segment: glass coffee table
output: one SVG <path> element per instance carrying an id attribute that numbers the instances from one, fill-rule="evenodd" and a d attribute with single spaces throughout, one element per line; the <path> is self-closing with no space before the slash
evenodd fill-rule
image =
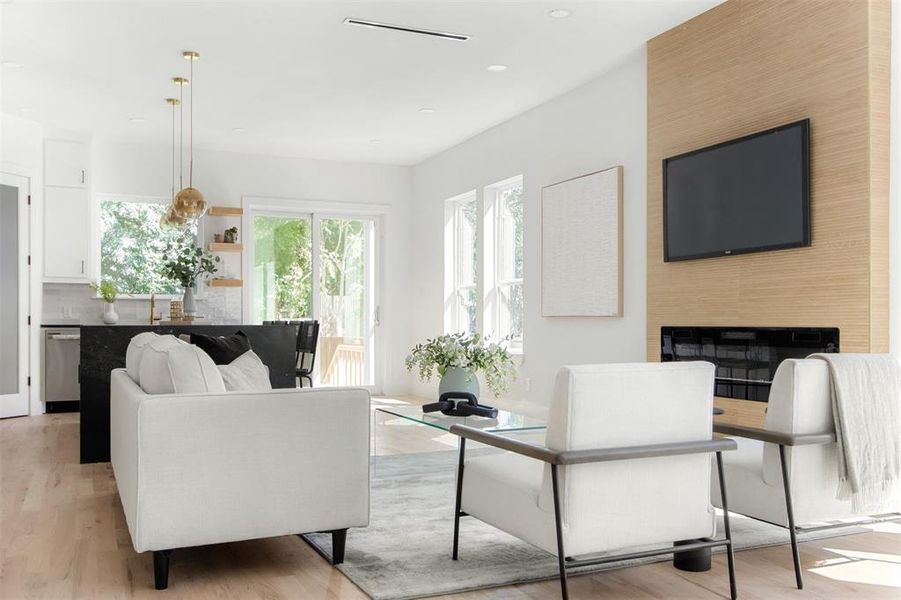
<path id="1" fill-rule="evenodd" d="M 495 433 L 515 435 L 533 432 L 543 432 L 547 427 L 546 421 L 500 409 L 496 418 L 490 418 L 475 416 L 464 417 L 448 416 L 438 412 L 423 413 L 421 405 L 396 403 L 375 407 L 373 454 L 380 454 L 379 449 L 383 448 L 382 454 L 435 451 L 439 444 L 445 450 L 457 448 L 457 436 L 442 436 L 436 437 L 424 431 L 418 436 L 411 435 L 402 440 L 396 439 L 396 432 L 388 442 L 380 441 L 378 430 L 389 425 L 398 425 L 423 426 L 447 433 L 452 425 L 463 425 Z"/>

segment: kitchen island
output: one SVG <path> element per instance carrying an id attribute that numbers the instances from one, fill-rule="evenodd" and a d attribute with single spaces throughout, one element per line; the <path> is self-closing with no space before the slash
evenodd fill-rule
<path id="1" fill-rule="evenodd" d="M 175 335 L 196 333 L 218 336 L 229 336 L 240 330 L 246 334 L 253 350 L 268 367 L 273 388 L 295 388 L 295 352 L 297 333 L 294 325 L 192 325 L 162 326 L 138 325 L 82 325 L 80 329 L 81 340 L 79 374 L 80 390 L 80 463 L 106 462 L 110 460 L 110 373 L 113 369 L 125 367 L 126 351 L 131 338 L 142 332 L 151 331 L 161 335 L 170 334 Z"/>

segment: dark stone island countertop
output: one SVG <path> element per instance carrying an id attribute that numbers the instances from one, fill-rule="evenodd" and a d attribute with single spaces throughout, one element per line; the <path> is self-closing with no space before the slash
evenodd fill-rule
<path id="1" fill-rule="evenodd" d="M 81 391 L 80 410 L 80 459 L 82 463 L 110 461 L 110 373 L 113 369 L 125 367 L 126 350 L 132 337 L 146 331 L 174 335 L 196 333 L 220 336 L 232 335 L 240 330 L 246 334 L 253 350 L 269 368 L 273 388 L 295 388 L 295 352 L 297 332 L 294 325 L 181 325 L 177 326 L 141 325 L 70 325 L 64 327 L 81 327 L 79 378 Z"/>

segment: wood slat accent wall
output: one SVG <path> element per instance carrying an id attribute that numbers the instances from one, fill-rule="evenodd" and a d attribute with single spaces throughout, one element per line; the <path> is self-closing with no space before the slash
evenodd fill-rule
<path id="1" fill-rule="evenodd" d="M 661 325 L 753 326 L 839 326 L 842 349 L 849 352 L 880 352 L 888 350 L 888 233 L 890 1 L 886 0 L 731 0 L 649 41 L 647 50 L 648 128 L 648 182 L 647 359 L 659 361 Z M 671 263 L 663 263 L 662 162 L 663 158 L 804 118 L 811 118 L 811 191 L 812 247 Z M 745 410 L 759 416 L 741 420 L 759 425 L 763 407 L 756 403 Z"/>

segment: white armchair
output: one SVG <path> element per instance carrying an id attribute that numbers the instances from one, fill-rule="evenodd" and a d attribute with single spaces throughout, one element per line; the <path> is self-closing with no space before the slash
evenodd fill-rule
<path id="1" fill-rule="evenodd" d="M 627 559 L 727 546 L 731 597 L 736 597 L 730 529 L 726 514 L 724 539 L 715 540 L 715 514 L 709 495 L 711 454 L 736 448 L 733 440 L 711 440 L 714 366 L 704 362 L 593 365 L 561 368 L 550 410 L 545 448 L 467 427 L 453 426 L 451 432 L 461 436 L 456 502 L 453 559 L 458 557 L 460 516 L 472 516 L 558 556 L 562 595 L 567 598 L 566 569 Z M 467 438 L 505 450 L 502 454 L 467 458 L 465 452 Z M 585 555 L 656 544 L 665 545 L 658 549 L 604 557 Z M 692 540 L 674 548 L 673 542 Z"/>
<path id="2" fill-rule="evenodd" d="M 829 367 L 825 361 L 816 359 L 787 359 L 780 364 L 773 378 L 764 429 L 716 423 L 713 431 L 738 438 L 738 450 L 723 459 L 730 500 L 729 508 L 734 512 L 789 529 L 797 588 L 803 589 L 803 581 L 797 540 L 798 524 L 810 524 L 866 515 L 855 514 L 851 502 L 835 499 L 838 486 L 837 446 L 835 440 Z M 715 472 L 711 484 L 711 492 L 716 506 L 723 506 Z M 836 523 L 803 529 L 807 531 L 832 528 Z M 901 503 L 896 503 L 896 509 L 901 509 Z"/>
<path id="3" fill-rule="evenodd" d="M 333 563 L 342 563 L 347 528 L 367 526 L 369 518 L 369 392 L 360 388 L 284 389 L 261 392 L 225 392 L 147 395 L 123 369 L 111 372 L 111 460 L 131 539 L 137 552 L 153 551 L 156 587 L 163 590 L 168 584 L 169 553 L 175 548 L 322 531 L 333 533 Z"/>

